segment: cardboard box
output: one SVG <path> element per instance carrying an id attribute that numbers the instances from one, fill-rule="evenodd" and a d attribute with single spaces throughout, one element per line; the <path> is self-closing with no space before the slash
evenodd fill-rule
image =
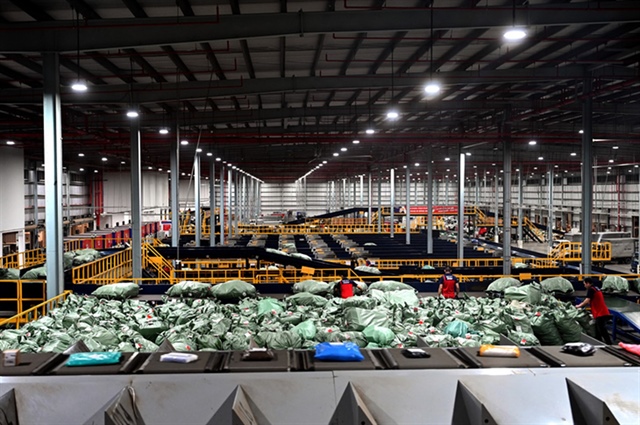
<path id="1" fill-rule="evenodd" d="M 16 349 L 11 349 L 13 350 L 6 350 L 2 352 L 2 363 L 4 367 L 13 367 L 19 365 L 20 363 L 19 355 L 20 351 Z"/>

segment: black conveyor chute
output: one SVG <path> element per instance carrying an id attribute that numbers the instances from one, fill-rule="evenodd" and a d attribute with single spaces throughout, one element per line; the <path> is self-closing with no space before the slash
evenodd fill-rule
<path id="1" fill-rule="evenodd" d="M 354 208 L 340 210 L 301 219 L 294 220 L 287 223 L 288 224 L 303 224 L 308 221 L 311 221 L 317 219 L 323 219 L 336 217 L 363 212 L 368 212 L 368 207 L 356 207 Z M 376 208 L 372 208 L 372 213 L 378 210 Z"/>
<path id="2" fill-rule="evenodd" d="M 240 258 L 249 259 L 258 259 L 268 261 L 286 266 L 289 265 L 297 268 L 304 267 L 309 267 L 319 269 L 331 269 L 340 268 L 340 264 L 318 260 L 307 260 L 286 255 L 269 252 L 265 249 L 260 247 L 182 247 L 178 249 L 171 247 L 156 248 L 163 257 L 170 260 L 179 258 L 192 259 L 236 259 Z"/>

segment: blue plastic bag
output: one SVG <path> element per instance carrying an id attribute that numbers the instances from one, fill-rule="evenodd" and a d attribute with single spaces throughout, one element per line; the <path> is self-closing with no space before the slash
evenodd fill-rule
<path id="1" fill-rule="evenodd" d="M 122 352 L 84 352 L 80 353 L 74 353 L 70 355 L 65 365 L 70 367 L 77 366 L 84 366 L 105 365 L 116 364 L 120 362 L 122 356 Z"/>
<path id="2" fill-rule="evenodd" d="M 316 360 L 327 361 L 356 362 L 363 361 L 364 357 L 360 351 L 359 346 L 352 342 L 337 343 L 323 342 L 315 346 L 316 353 L 314 357 Z"/>

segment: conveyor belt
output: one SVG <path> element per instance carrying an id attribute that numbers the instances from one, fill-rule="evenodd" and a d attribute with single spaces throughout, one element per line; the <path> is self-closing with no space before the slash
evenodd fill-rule
<path id="1" fill-rule="evenodd" d="M 640 305 L 615 296 L 605 296 L 605 301 L 610 312 L 614 318 L 613 322 L 612 335 L 613 339 L 616 339 L 616 335 L 618 331 L 618 322 L 622 322 L 622 324 L 629 326 L 638 335 L 630 335 L 633 339 L 640 340 Z"/>

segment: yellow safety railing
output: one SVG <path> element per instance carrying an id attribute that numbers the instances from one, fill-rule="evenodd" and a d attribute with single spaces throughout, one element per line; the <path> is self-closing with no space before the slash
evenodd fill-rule
<path id="1" fill-rule="evenodd" d="M 4 302 L 15 303 L 16 307 L 16 315 L 19 315 L 23 313 L 25 304 L 30 304 L 42 302 L 46 299 L 46 282 L 43 280 L 6 280 L 0 281 L 0 285 L 2 285 L 4 293 L 12 293 L 9 296 L 0 298 L 0 302 Z M 39 293 L 37 297 L 25 297 L 24 295 L 25 291 L 24 284 L 31 285 L 35 285 L 39 286 L 35 292 Z M 8 323 L 8 319 L 0 321 L 0 327 L 4 324 Z M 15 290 L 10 289 L 10 285 L 15 285 Z"/>
<path id="2" fill-rule="evenodd" d="M 539 240 L 543 242 L 548 240 L 546 232 L 543 231 L 536 226 L 534 224 L 529 218 L 525 216 L 523 219 L 523 224 L 527 229 L 538 237 Z M 516 219 L 516 227 L 517 225 L 517 217 Z"/>
<path id="3" fill-rule="evenodd" d="M 64 291 L 63 293 L 57 296 L 21 312 L 7 319 L 0 321 L 0 328 L 9 324 L 14 324 L 17 330 L 20 328 L 21 324 L 28 323 L 46 315 L 51 310 L 61 305 L 72 292 L 73 291 Z"/>
<path id="4" fill-rule="evenodd" d="M 130 247 L 114 254 L 102 258 L 95 261 L 72 268 L 72 284 L 93 283 L 104 284 L 117 282 L 123 278 L 132 276 L 132 251 Z"/>
<path id="5" fill-rule="evenodd" d="M 550 257 L 563 262 L 580 262 L 582 259 L 582 249 L 581 242 L 574 242 L 564 241 L 555 246 L 549 255 Z M 592 262 L 606 262 L 611 261 L 611 242 L 606 242 L 600 243 L 592 242 Z"/>
<path id="6" fill-rule="evenodd" d="M 81 239 L 73 239 L 64 241 L 63 246 L 65 252 L 69 252 L 84 249 L 96 249 L 100 250 L 120 246 L 125 243 L 131 243 L 131 238 L 127 236 L 128 237 L 113 238 L 93 237 L 89 237 Z"/>
<path id="7" fill-rule="evenodd" d="M 44 249 L 34 249 L 10 254 L 0 257 L 0 268 L 14 268 L 16 269 L 29 267 L 44 263 L 46 256 Z"/>
<path id="8" fill-rule="evenodd" d="M 337 233 L 342 234 L 356 233 L 373 234 L 377 233 L 377 224 L 355 225 L 312 224 L 292 225 L 253 225 L 241 224 L 238 227 L 240 234 L 333 234 Z M 387 223 L 382 225 L 382 233 L 390 233 L 390 225 Z M 393 230 L 398 233 L 405 231 L 398 223 Z"/>
<path id="9" fill-rule="evenodd" d="M 170 262 L 165 258 L 150 244 L 142 244 L 142 264 L 143 268 L 152 268 L 160 279 L 167 279 L 171 277 L 174 268 L 171 262 Z"/>

